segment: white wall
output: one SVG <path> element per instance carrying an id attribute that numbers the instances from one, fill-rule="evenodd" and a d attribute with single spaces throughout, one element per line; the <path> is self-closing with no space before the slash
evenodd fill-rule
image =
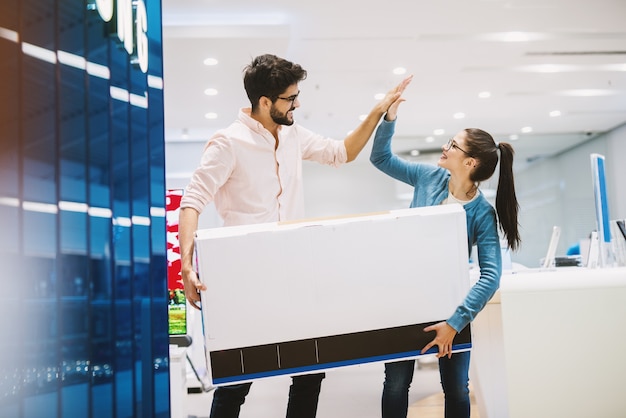
<path id="1" fill-rule="evenodd" d="M 612 219 L 622 219 L 626 218 L 626 189 L 624 186 L 624 179 L 626 179 L 626 142 L 626 124 L 615 129 L 606 135 L 608 144 L 607 149 L 607 162 L 610 182 L 609 187 L 612 199 L 611 203 Z"/>
<path id="2" fill-rule="evenodd" d="M 314 163 L 306 162 L 303 167 L 306 216 L 311 217 L 345 215 L 345 214 L 374 212 L 408 207 L 409 202 L 396 199 L 396 181 L 378 170 L 368 161 L 359 160 L 346 164 L 338 168 L 329 167 Z"/>
<path id="3" fill-rule="evenodd" d="M 513 260 L 531 267 L 538 267 L 539 259 L 545 255 L 553 226 L 558 225 L 563 229 L 556 255 L 564 255 L 568 247 L 577 241 L 588 236 L 596 227 L 590 154 L 597 153 L 606 156 L 607 180 L 609 195 L 609 210 L 611 219 L 622 219 L 626 217 L 626 197 L 623 187 L 619 187 L 619 180 L 626 177 L 626 166 L 620 161 L 626 154 L 626 125 L 608 133 L 555 157 L 536 162 L 523 171 L 516 174 L 516 185 L 521 208 L 520 213 L 521 232 L 523 241 L 521 251 L 513 255 Z"/>

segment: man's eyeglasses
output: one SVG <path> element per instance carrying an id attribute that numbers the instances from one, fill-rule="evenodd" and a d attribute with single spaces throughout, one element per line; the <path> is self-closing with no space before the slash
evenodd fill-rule
<path id="1" fill-rule="evenodd" d="M 296 100 L 297 100 L 300 93 L 300 90 L 297 94 L 287 97 L 282 97 L 278 96 L 277 99 L 279 99 L 291 102 L 292 106 L 295 101 Z"/>
<path id="2" fill-rule="evenodd" d="M 461 151 L 465 154 L 470 157 L 472 157 L 472 155 L 460 147 L 458 145 L 454 140 L 451 137 L 444 147 L 444 148 L 445 151 L 449 151 L 451 148 L 455 148 Z"/>

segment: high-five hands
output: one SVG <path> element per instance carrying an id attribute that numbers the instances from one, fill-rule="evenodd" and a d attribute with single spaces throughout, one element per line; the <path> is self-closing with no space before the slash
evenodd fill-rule
<path id="1" fill-rule="evenodd" d="M 395 95 L 395 99 L 391 102 L 386 111 L 385 120 L 390 121 L 395 120 L 397 116 L 397 111 L 400 104 L 406 100 L 401 96 L 405 89 L 412 80 L 413 75 L 409 75 L 411 76 L 406 77 L 402 82 L 388 93 L 387 92 L 387 97 L 391 93 Z"/>
<path id="2" fill-rule="evenodd" d="M 399 104 L 406 100 L 401 96 L 408 85 L 412 80 L 413 76 L 412 74 L 404 79 L 396 86 L 390 90 L 380 102 L 383 112 L 389 114 L 390 109 L 394 109 L 394 115 L 397 110 Z M 388 120 L 392 120 L 386 116 L 385 119 Z"/>

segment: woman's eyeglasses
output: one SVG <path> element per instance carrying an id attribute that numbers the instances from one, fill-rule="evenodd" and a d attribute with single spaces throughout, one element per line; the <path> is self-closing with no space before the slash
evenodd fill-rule
<path id="1" fill-rule="evenodd" d="M 465 154 L 470 157 L 472 157 L 472 155 L 463 149 L 462 149 L 451 137 L 444 147 L 445 152 L 446 151 L 448 151 L 452 148 L 455 148 L 461 151 Z"/>

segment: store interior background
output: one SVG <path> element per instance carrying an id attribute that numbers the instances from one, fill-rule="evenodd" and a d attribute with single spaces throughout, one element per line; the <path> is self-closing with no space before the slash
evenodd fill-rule
<path id="1" fill-rule="evenodd" d="M 359 123 L 359 116 L 368 112 L 375 102 L 374 94 L 385 92 L 408 74 L 414 75 L 399 113 L 394 149 L 408 158 L 436 163 L 443 143 L 464 127 L 479 127 L 493 134 L 497 141 L 509 141 L 516 150 L 515 166 L 522 238 L 522 249 L 513 255 L 513 261 L 535 268 L 546 251 L 554 224 L 563 228 L 557 254 L 564 254 L 568 246 L 589 235 L 596 225 L 589 153 L 606 154 L 612 218 L 626 217 L 626 197 L 618 192 L 624 168 L 619 158 L 626 156 L 626 35 L 622 18 L 626 13 L 625 1 L 603 0 L 598 3 L 559 0 L 505 1 L 493 0 L 366 3 L 354 1 L 305 3 L 281 1 L 227 3 L 163 0 L 165 97 L 166 183 L 169 188 L 185 187 L 208 137 L 234 120 L 240 107 L 249 106 L 242 84 L 242 69 L 257 54 L 273 53 L 301 64 L 310 74 L 300 86 L 300 108 L 294 111 L 295 121 L 312 130 L 340 140 Z M 370 163 L 368 146 L 354 162 L 337 169 L 306 162 L 303 171 L 307 217 L 332 216 L 408 207 L 410 189 L 377 171 Z M 202 217 L 200 227 L 218 226 L 219 220 L 210 206 Z M 480 186 L 492 199 L 497 177 Z M 395 67 L 406 67 L 406 75 L 393 75 Z M 218 65 L 204 65 L 206 58 L 218 59 Z M 208 88 L 218 90 L 216 95 L 204 94 Z M 454 119 L 457 112 L 465 113 L 464 119 Z M 444 134 L 434 135 L 435 129 L 444 129 Z M 478 98 L 486 90 L 490 98 Z M 561 116 L 550 116 L 557 110 Z"/>
<path id="2" fill-rule="evenodd" d="M 569 246 L 586 237 L 596 226 L 590 153 L 605 154 L 611 219 L 626 218 L 626 196 L 620 183 L 626 176 L 626 166 L 619 161 L 626 156 L 626 30 L 623 24 L 626 2 L 620 0 L 580 1 L 558 0 L 468 0 L 368 2 L 349 0 L 339 2 L 237 1 L 232 2 L 163 0 L 163 27 L 166 183 L 167 188 L 185 188 L 210 135 L 236 120 L 238 109 L 249 105 L 242 83 L 243 68 L 257 55 L 270 52 L 301 64 L 308 72 L 308 78 L 300 84 L 300 107 L 294 111 L 294 119 L 306 128 L 341 140 L 376 103 L 375 94 L 386 92 L 408 74 L 415 75 L 402 103 L 392 148 L 407 159 L 436 163 L 443 143 L 464 127 L 479 127 L 492 133 L 497 141 L 509 141 L 516 150 L 515 171 L 522 240 L 521 251 L 512 254 L 512 261 L 528 267 L 538 267 L 547 250 L 554 225 L 562 227 L 556 255 L 564 255 Z M 335 169 L 306 161 L 302 167 L 307 217 L 323 217 L 406 208 L 410 202 L 411 189 L 376 170 L 369 161 L 369 144 L 354 162 Z M 318 415 L 377 416 L 382 371 L 375 364 L 329 371 Z M 256 383 L 241 415 L 276 416 L 284 407 L 290 379 L 283 377 Z M 411 403 L 440 391 L 437 375 L 423 368 L 413 382 Z M 187 352 L 200 369 L 204 363 L 199 314 L 189 308 L 189 324 L 194 343 Z M 186 396 L 187 410 L 205 417 L 210 394 Z M 200 217 L 200 228 L 213 228 L 221 224 L 211 204 Z M 480 186 L 492 203 L 498 175 Z M 407 74 L 393 74 L 396 67 L 404 67 Z M 188 371 L 188 385 L 199 385 Z M 208 57 L 218 61 L 217 65 L 204 65 Z M 490 92 L 489 98 L 478 97 L 481 92 Z M 461 120 L 454 117 L 460 111 L 466 115 Z"/>
<path id="3" fill-rule="evenodd" d="M 626 156 L 626 32 L 622 17 L 626 15 L 626 2 L 609 0 L 597 2 L 558 0 L 467 0 L 366 2 L 351 0 L 338 2 L 238 1 L 231 2 L 163 0 L 163 26 L 166 182 L 168 188 L 185 188 L 209 137 L 235 120 L 238 109 L 249 105 L 242 83 L 242 70 L 256 54 L 273 53 L 303 65 L 309 77 L 300 84 L 300 107 L 293 112 L 296 121 L 309 129 L 341 140 L 376 103 L 375 94 L 386 92 L 408 74 L 415 75 L 402 103 L 392 148 L 409 160 L 437 163 L 443 143 L 464 127 L 479 127 L 492 133 L 497 141 L 509 141 L 516 150 L 515 172 L 523 244 L 511 260 L 528 267 L 538 267 L 548 248 L 553 226 L 562 227 L 556 255 L 564 255 L 569 246 L 586 237 L 596 226 L 590 153 L 605 154 L 611 218 L 626 218 L 626 196 L 619 182 L 626 176 L 626 167 L 619 161 Z M 335 216 L 402 208 L 409 206 L 411 189 L 376 170 L 369 161 L 369 144 L 354 162 L 335 169 L 306 161 L 302 167 L 307 217 Z M 342 408 L 367 416 L 377 409 L 380 370 L 365 368 L 348 371 L 344 382 L 340 369 L 324 385 L 329 394 L 351 389 L 351 400 L 324 400 L 319 408 Z M 270 379 L 251 393 L 255 414 L 270 416 L 284 404 L 289 379 Z M 428 371 L 422 370 L 413 387 L 414 400 L 439 390 L 437 378 L 429 381 Z M 200 228 L 212 228 L 221 224 L 211 204 L 200 217 Z M 199 315 L 190 309 L 189 318 L 194 341 L 202 341 L 202 333 L 198 331 Z M 207 400 L 189 395 L 189 409 L 203 415 Z M 188 352 L 196 365 L 204 364 L 201 345 L 194 343 Z M 493 204 L 497 176 L 480 186 Z M 357 374 L 364 384 L 357 389 L 348 382 Z M 405 67 L 406 74 L 393 74 L 396 67 Z M 217 65 L 204 65 L 207 58 L 217 59 Z M 489 98 L 478 97 L 481 92 L 490 92 Z M 454 117 L 460 111 L 466 115 L 461 120 Z"/>
<path id="4" fill-rule="evenodd" d="M 163 0 L 163 32 L 166 162 L 166 188 L 184 188 L 197 164 L 207 138 L 236 119 L 238 108 L 249 105 L 242 83 L 242 69 L 257 54 L 272 53 L 302 64 L 309 76 L 301 85 L 300 108 L 293 113 L 296 121 L 309 129 L 341 140 L 376 103 L 375 94 L 387 91 L 409 73 L 414 75 L 399 113 L 394 150 L 409 159 L 436 163 L 445 141 L 464 127 L 479 127 L 492 133 L 497 141 L 509 141 L 516 150 L 515 170 L 523 246 L 513 256 L 513 261 L 534 268 L 546 252 L 553 225 L 562 227 L 557 256 L 596 227 L 589 154 L 597 152 L 606 156 L 611 218 L 626 218 L 626 196 L 618 191 L 626 170 L 620 160 L 626 153 L 626 31 L 623 25 L 626 3 L 619 0 L 594 2 L 559 0 L 492 0 L 364 3 L 359 1 L 297 3 L 280 0 L 263 2 L 239 1 L 232 2 Z M 334 216 L 408 207 L 410 189 L 377 171 L 369 162 L 369 145 L 354 162 L 337 169 L 305 162 L 303 170 L 307 217 Z M 200 219 L 200 228 L 217 227 L 221 222 L 210 205 Z M 480 186 L 492 200 L 497 176 Z M 406 67 L 406 75 L 393 74 L 396 67 Z M 204 65 L 207 58 L 217 59 L 217 65 Z M 490 92 L 489 98 L 479 98 L 480 92 Z M 205 94 L 206 89 L 216 89 L 216 95 Z"/>
<path id="5" fill-rule="evenodd" d="M 232 1 L 221 5 L 213 0 L 147 0 L 150 72 L 141 74 L 92 8 L 74 0 L 3 0 L 0 4 L 0 144 L 0 208 L 2 279 L 10 296 L 5 299 L 0 346 L 0 411 L 2 416 L 169 416 L 165 264 L 164 189 L 185 187 L 209 136 L 235 119 L 239 108 L 248 104 L 241 82 L 242 68 L 257 54 L 272 52 L 302 64 L 310 73 L 302 85 L 301 106 L 295 118 L 306 127 L 340 140 L 375 103 L 374 95 L 388 90 L 404 76 L 391 73 L 401 65 L 416 76 L 402 106 L 394 148 L 408 158 L 436 161 L 442 143 L 464 126 L 479 126 L 493 133 L 498 140 L 511 140 L 517 151 L 516 171 L 523 245 L 513 260 L 534 268 L 546 250 L 553 224 L 564 229 L 557 254 L 595 228 L 589 153 L 606 155 L 611 218 L 626 218 L 626 203 L 621 184 L 626 170 L 620 160 L 626 153 L 626 31 L 623 26 L 626 4 L 623 0 L 579 1 L 534 0 L 520 1 L 477 0 L 361 2 Z M 309 217 L 332 216 L 408 207 L 407 189 L 374 169 L 368 161 L 369 146 L 356 161 L 337 170 L 305 162 L 303 175 Z M 215 227 L 221 223 L 210 206 L 201 218 L 201 227 Z M 215 57 L 219 65 L 205 66 L 204 59 Z M 495 187 L 491 181 L 482 185 L 486 194 Z M 491 92 L 491 98 L 477 98 L 484 90 Z M 465 112 L 465 119 L 454 119 L 456 112 Z M 218 95 L 204 94 L 213 87 Z"/>

